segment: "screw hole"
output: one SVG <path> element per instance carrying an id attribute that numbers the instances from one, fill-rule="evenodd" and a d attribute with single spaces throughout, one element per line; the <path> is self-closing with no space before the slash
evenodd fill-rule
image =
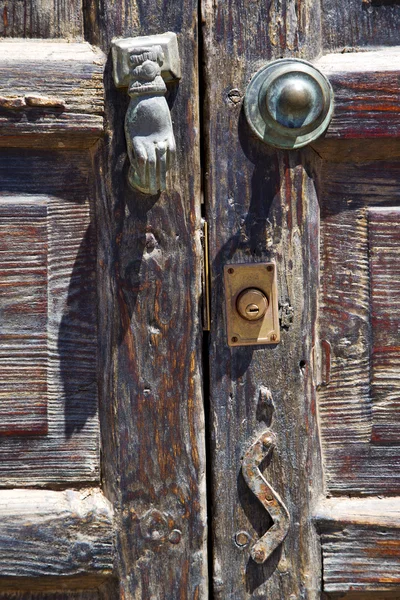
<path id="1" fill-rule="evenodd" d="M 304 370 L 307 364 L 307 361 L 303 359 L 299 362 L 299 366 L 301 370 Z"/>

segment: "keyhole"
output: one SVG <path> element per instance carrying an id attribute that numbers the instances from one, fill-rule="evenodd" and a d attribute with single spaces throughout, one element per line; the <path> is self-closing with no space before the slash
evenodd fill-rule
<path id="1" fill-rule="evenodd" d="M 262 318 L 265 314 L 269 305 L 267 296 L 261 290 L 254 288 L 247 288 L 239 294 L 236 305 L 239 313 L 243 318 L 250 321 Z"/>
<path id="2" fill-rule="evenodd" d="M 259 311 L 259 307 L 257 305 L 253 304 L 249 304 L 246 308 L 246 313 L 253 317 L 258 315 Z"/>

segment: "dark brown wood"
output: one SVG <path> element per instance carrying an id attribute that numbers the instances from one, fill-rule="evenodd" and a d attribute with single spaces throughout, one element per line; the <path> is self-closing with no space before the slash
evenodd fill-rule
<path id="1" fill-rule="evenodd" d="M 2 441 L 0 452 L 0 486 L 47 484 L 65 484 L 71 482 L 99 481 L 99 465 L 97 398 L 96 321 L 95 237 L 93 207 L 87 180 L 89 173 L 88 157 L 77 153 L 73 155 L 24 152 L 19 150 L 0 157 L 0 171 L 4 173 L 1 186 L 11 191 L 0 195 L 0 210 L 3 226 L 9 231 L 1 251 L 3 260 L 23 265 L 26 260 L 30 266 L 25 276 L 27 283 L 34 275 L 31 253 L 34 249 L 33 240 L 23 231 L 33 227 L 35 214 L 40 213 L 41 233 L 36 249 L 46 260 L 40 282 L 41 301 L 45 299 L 38 315 L 33 311 L 34 300 L 32 287 L 19 288 L 15 285 L 8 293 L 2 292 L 2 307 L 7 313 L 7 301 L 19 318 L 8 315 L 6 321 L 11 332 L 18 336 L 18 363 L 14 365 L 14 375 L 19 371 L 21 402 L 15 395 L 18 389 L 15 384 L 6 386 L 7 367 L 12 359 L 8 341 L 2 336 L 0 348 L 2 359 L 1 363 L 3 432 L 9 433 Z M 37 421 L 29 416 L 29 407 L 35 404 L 34 390 L 41 383 L 38 410 L 42 420 L 38 426 L 49 428 L 47 435 L 24 437 L 18 435 L 26 429 L 23 417 L 17 411 L 27 411 L 27 425 L 32 427 Z M 11 240 L 11 221 L 18 222 L 21 234 Z M 32 353 L 35 335 L 40 342 L 38 352 Z M 47 189 L 52 195 L 34 195 L 37 189 Z M 39 357 L 43 373 L 40 381 L 37 361 Z M 24 373 L 32 379 L 31 383 L 23 379 Z M 2 333 L 8 332 L 4 324 Z M 25 339 L 21 338 L 26 327 Z M 25 400 L 25 409 L 20 403 Z"/>
<path id="2" fill-rule="evenodd" d="M 213 596 L 219 599 L 270 598 L 277 599 L 318 598 L 320 586 L 320 555 L 317 537 L 311 521 L 312 506 L 322 489 L 322 483 L 311 356 L 315 336 L 316 294 L 318 287 L 318 255 L 319 209 L 313 179 L 314 164 L 312 154 L 299 152 L 278 152 L 254 139 L 244 117 L 241 100 L 251 75 L 271 58 L 291 55 L 313 59 L 320 51 L 319 3 L 302 2 L 295 8 L 291 2 L 253 2 L 250 9 L 247 2 L 218 3 L 203 1 L 206 102 L 204 118 L 206 157 L 206 207 L 210 233 L 212 312 L 210 358 L 210 392 L 212 531 L 214 558 Z M 228 348 L 224 320 L 223 267 L 228 264 L 270 261 L 276 261 L 280 305 L 286 305 L 288 316 L 280 344 L 274 346 Z M 269 465 L 262 464 L 264 475 L 288 507 L 291 519 L 288 537 L 264 565 L 257 565 L 250 557 L 250 548 L 272 525 L 268 514 L 245 484 L 241 471 L 241 456 L 269 426 L 277 436 L 277 446 Z M 271 409 L 266 410 L 263 403 L 271 393 L 274 409 L 271 424 Z"/>
<path id="3" fill-rule="evenodd" d="M 367 46 L 400 45 L 400 7 L 397 0 L 348 0 L 344 2 L 340 0 L 323 0 L 323 45 L 325 52 L 336 50 L 353 53 L 362 50 Z"/>
<path id="4" fill-rule="evenodd" d="M 326 139 L 379 138 L 397 138 L 400 133 L 400 109 L 398 99 L 400 95 L 400 48 L 388 48 L 376 51 L 353 53 L 328 54 L 315 63 L 329 79 L 334 91 L 334 115 L 325 136 Z"/>
<path id="5" fill-rule="evenodd" d="M 200 187 L 197 46 L 197 2 L 193 0 L 174 0 L 167 5 L 160 0 L 149 3 L 141 0 L 127 3 L 119 0 L 102 4 L 86 2 L 85 20 L 88 39 L 99 44 L 108 54 L 111 37 L 161 33 L 169 30 L 177 32 L 183 72 L 180 84 L 171 84 L 167 93 L 177 146 L 177 159 L 169 178 L 167 192 L 153 197 L 145 196 L 130 189 L 127 181 L 128 161 L 123 126 L 129 99 L 126 92 L 115 89 L 109 60 L 105 74 L 107 129 L 113 134 L 108 147 L 94 154 L 95 171 L 104 173 L 104 181 L 98 180 L 100 339 L 100 383 L 104 481 L 107 495 L 117 506 L 117 544 L 121 599 L 152 598 L 206 598 L 208 593 L 207 572 L 204 425 L 201 368 L 201 250 Z"/>
<path id="6" fill-rule="evenodd" d="M 327 593 L 353 591 L 373 592 L 386 591 L 398 592 L 400 581 L 400 499 L 396 497 L 382 499 L 372 498 L 363 500 L 339 499 L 326 500 L 319 505 L 316 512 L 316 521 L 320 530 L 324 569 L 323 573 L 324 589 Z"/>
<path id="7" fill-rule="evenodd" d="M 359 494 L 395 494 L 399 492 L 400 478 L 398 467 L 400 452 L 396 434 L 397 420 L 392 412 L 389 419 L 385 417 L 385 438 L 392 441 L 392 445 L 376 445 L 377 440 L 374 431 L 376 424 L 376 408 L 381 416 L 386 402 L 381 395 L 385 392 L 376 384 L 370 396 L 371 378 L 377 383 L 371 368 L 371 355 L 375 336 L 382 337 L 382 332 L 376 327 L 371 310 L 378 289 L 371 278 L 380 242 L 374 236 L 374 225 L 369 226 L 369 215 L 381 215 L 382 227 L 386 221 L 384 215 L 388 216 L 386 227 L 393 231 L 392 238 L 397 235 L 396 227 L 390 228 L 390 214 L 397 214 L 397 210 L 389 207 L 399 202 L 400 194 L 399 182 L 400 168 L 398 162 L 372 162 L 358 165 L 336 164 L 334 169 L 328 162 L 323 167 L 320 174 L 321 228 L 321 288 L 319 330 L 321 338 L 329 340 L 331 347 L 331 370 L 330 383 L 319 389 L 319 410 L 325 462 L 326 487 L 330 493 Z M 389 363 L 384 367 L 389 375 L 395 367 L 395 362 Z M 393 346 L 396 332 L 386 333 Z M 396 277 L 393 264 L 387 278 Z M 377 395 L 382 399 L 381 409 L 374 401 Z M 387 297 L 392 298 L 392 283 Z M 395 304 L 392 300 L 390 310 L 395 310 Z M 390 246 L 390 235 L 386 241 Z"/>
<path id="8" fill-rule="evenodd" d="M 29 199 L 13 197 L 0 200 L 0 308 L 2 319 L 0 338 L 0 434 L 12 435 L 29 434 L 47 434 L 47 327 L 48 305 L 47 299 L 48 283 L 47 279 L 48 265 L 47 204 L 43 198 L 36 202 Z"/>
<path id="9" fill-rule="evenodd" d="M 81 3 L 79 0 L 16 0 L 11 2 L 7 0 L 0 0 L 0 33 L 1 37 L 42 38 L 80 38 L 83 34 L 83 19 Z"/>
<path id="10" fill-rule="evenodd" d="M 0 42 L 0 146 L 53 147 L 61 148 L 74 147 L 90 147 L 103 135 L 104 127 L 103 121 L 104 99 L 103 78 L 104 54 L 86 43 L 70 43 L 40 40 L 8 40 Z"/>
<path id="11" fill-rule="evenodd" d="M 400 384 L 398 376 L 400 368 L 400 332 L 399 325 L 400 313 L 398 301 L 400 293 L 400 208 L 381 208 L 368 210 L 369 244 L 371 311 L 372 334 L 371 373 L 372 416 L 373 422 L 371 435 L 373 443 L 389 443 L 398 444 L 400 437 Z"/>

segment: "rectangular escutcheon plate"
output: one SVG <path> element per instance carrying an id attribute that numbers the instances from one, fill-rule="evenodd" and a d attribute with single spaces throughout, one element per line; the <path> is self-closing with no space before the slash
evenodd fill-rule
<path id="1" fill-rule="evenodd" d="M 228 345 L 233 347 L 238 346 L 276 344 L 280 342 L 280 335 L 276 273 L 276 263 L 260 263 L 258 264 L 233 264 L 224 266 L 224 280 L 226 307 L 226 321 Z"/>

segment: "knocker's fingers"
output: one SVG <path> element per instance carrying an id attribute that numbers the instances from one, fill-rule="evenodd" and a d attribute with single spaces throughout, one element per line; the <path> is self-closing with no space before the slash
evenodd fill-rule
<path id="1" fill-rule="evenodd" d="M 162 191 L 166 189 L 166 183 L 167 161 L 167 146 L 165 142 L 159 142 L 156 149 L 159 181 L 159 189 Z"/>
<path id="2" fill-rule="evenodd" d="M 133 143 L 134 157 L 134 166 L 136 173 L 136 178 L 140 188 L 144 189 L 148 187 L 147 174 L 147 152 L 142 142 L 138 138 L 134 138 Z"/>
<path id="3" fill-rule="evenodd" d="M 170 169 L 174 162 L 175 158 L 176 148 L 175 139 L 173 134 L 168 143 L 167 162 L 167 169 Z"/>
<path id="4" fill-rule="evenodd" d="M 149 194 L 156 194 L 158 190 L 157 181 L 157 169 L 156 148 L 151 142 L 148 146 L 148 164 L 149 186 Z"/>

